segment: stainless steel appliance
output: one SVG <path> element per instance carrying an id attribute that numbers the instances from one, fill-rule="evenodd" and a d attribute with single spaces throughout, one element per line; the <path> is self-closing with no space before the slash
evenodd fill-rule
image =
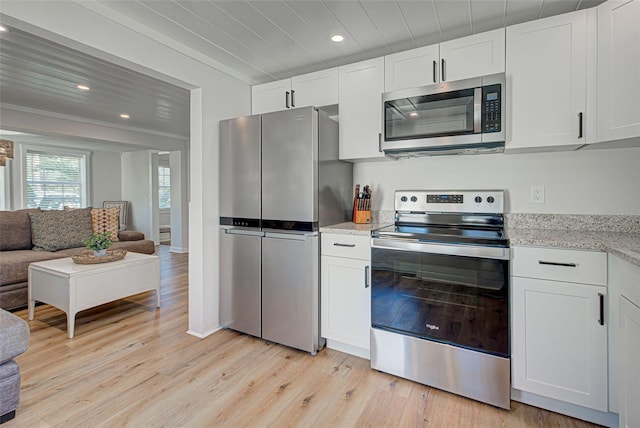
<path id="1" fill-rule="evenodd" d="M 388 156 L 400 158 L 426 156 L 442 154 L 465 154 L 503 152 L 505 139 L 505 74 L 496 74 L 487 76 L 384 93 L 382 97 L 383 125 L 381 148 Z"/>
<path id="2" fill-rule="evenodd" d="M 510 405 L 509 286 L 509 244 L 503 228 L 504 191 L 395 191 L 396 220 L 394 225 L 374 231 L 372 235 L 371 291 L 372 295 L 371 364 L 373 368 L 497 406 L 508 409 Z"/>
<path id="3" fill-rule="evenodd" d="M 315 354 L 322 346 L 319 328 L 319 227 L 328 224 L 340 223 L 349 219 L 351 206 L 352 165 L 338 160 L 338 124 L 322 112 L 312 107 L 295 109 L 220 121 L 220 318 L 223 326 Z"/>

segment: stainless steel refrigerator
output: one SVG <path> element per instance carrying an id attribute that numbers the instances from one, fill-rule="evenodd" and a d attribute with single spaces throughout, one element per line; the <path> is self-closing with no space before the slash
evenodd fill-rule
<path id="1" fill-rule="evenodd" d="M 338 123 L 313 107 L 295 109 L 220 121 L 220 317 L 223 326 L 315 354 L 323 345 L 320 335 L 320 315 L 319 276 L 320 252 L 318 227 L 347 221 L 351 214 L 352 164 L 338 160 Z"/>

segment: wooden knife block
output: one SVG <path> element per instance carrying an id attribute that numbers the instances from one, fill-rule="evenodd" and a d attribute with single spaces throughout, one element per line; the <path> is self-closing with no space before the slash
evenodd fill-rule
<path id="1" fill-rule="evenodd" d="M 353 221 L 354 223 L 361 224 L 371 224 L 371 209 L 364 210 L 362 209 L 358 209 L 358 199 L 354 198 Z M 370 203 L 366 205 L 370 205 Z"/>

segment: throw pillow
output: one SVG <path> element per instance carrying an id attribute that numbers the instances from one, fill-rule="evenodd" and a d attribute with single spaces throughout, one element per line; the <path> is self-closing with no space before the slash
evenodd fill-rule
<path id="1" fill-rule="evenodd" d="M 102 234 L 106 232 L 110 232 L 110 239 L 113 241 L 118 241 L 120 207 L 114 207 L 110 208 L 93 208 L 91 211 L 91 216 L 93 232 Z"/>
<path id="2" fill-rule="evenodd" d="M 39 208 L 34 209 L 26 209 L 14 211 L 0 211 L 0 251 L 17 250 L 29 250 L 32 248 L 31 227 L 30 219 L 28 213 L 31 212 L 40 212 Z"/>
<path id="3" fill-rule="evenodd" d="M 91 218 L 91 207 L 88 208 L 63 211 L 54 210 L 29 213 L 31 222 L 32 242 L 35 250 L 55 251 L 68 248 L 83 247 L 84 245 L 83 241 L 89 238 L 93 233 Z"/>

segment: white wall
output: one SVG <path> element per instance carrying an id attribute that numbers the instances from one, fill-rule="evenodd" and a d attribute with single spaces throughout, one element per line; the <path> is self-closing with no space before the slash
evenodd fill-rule
<path id="1" fill-rule="evenodd" d="M 187 203 L 185 203 L 188 199 L 188 173 L 188 158 L 186 154 L 178 151 L 170 152 L 171 186 L 171 213 L 170 217 L 171 223 L 171 252 L 182 253 L 188 252 L 188 233 L 189 235 L 188 220 L 189 216 Z M 178 177 L 179 180 L 173 179 Z"/>
<path id="2" fill-rule="evenodd" d="M 219 328 L 218 297 L 219 284 L 218 275 L 218 216 L 218 122 L 222 119 L 250 114 L 250 85 L 213 68 L 208 60 L 187 46 L 180 45 L 165 36 L 103 6 L 98 2 L 65 2 L 3 0 L 0 4 L 4 23 L 72 47 L 101 58 L 171 82 L 191 90 L 190 165 L 189 248 L 189 332 L 198 336 L 206 336 Z"/>
<path id="3" fill-rule="evenodd" d="M 129 201 L 129 220 L 128 229 L 143 232 L 147 239 L 154 239 L 153 226 L 153 221 L 154 213 L 152 199 L 152 153 L 148 151 L 122 153 L 122 187 L 121 191 L 122 195 L 122 200 Z"/>
<path id="4" fill-rule="evenodd" d="M 507 193 L 506 211 L 510 213 L 616 214 L 640 214 L 640 148 L 622 149 L 582 150 L 567 152 L 524 154 L 498 154 L 455 156 L 446 156 L 385 162 L 367 162 L 354 164 L 354 183 L 371 185 L 373 189 L 373 209 L 393 210 L 393 192 L 397 190 L 418 189 L 505 189 Z M 545 204 L 532 204 L 529 200 L 531 185 L 545 185 Z"/>
<path id="5" fill-rule="evenodd" d="M 112 152 L 94 152 L 91 157 L 91 205 L 95 207 L 102 207 L 103 201 L 114 201 L 121 200 L 121 154 Z"/>

